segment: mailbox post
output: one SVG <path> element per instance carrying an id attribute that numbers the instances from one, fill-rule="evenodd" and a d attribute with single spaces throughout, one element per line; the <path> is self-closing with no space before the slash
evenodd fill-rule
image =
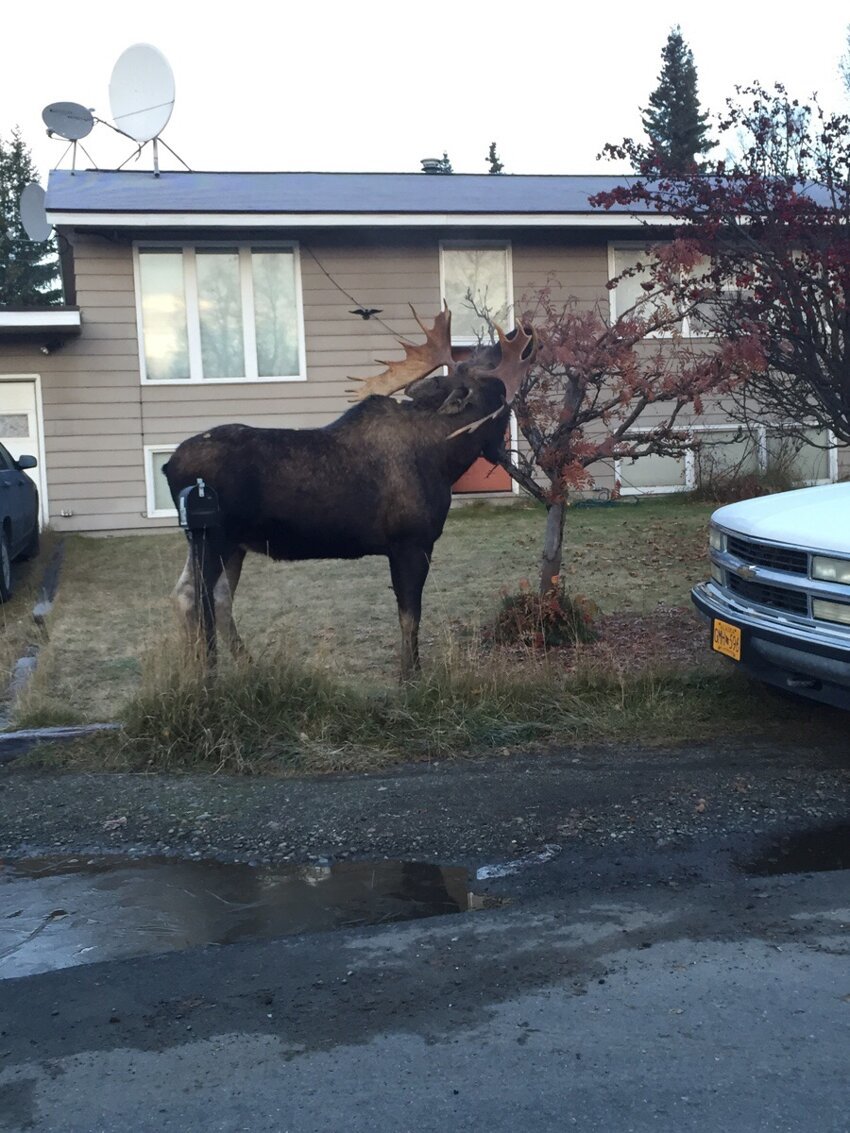
<path id="1" fill-rule="evenodd" d="M 202 613 L 201 623 L 205 628 L 206 648 L 209 662 L 214 665 L 216 652 L 216 632 L 214 592 L 205 582 L 205 557 L 215 553 L 210 544 L 209 534 L 222 525 L 217 491 L 199 478 L 194 485 L 185 488 L 178 494 L 178 517 L 180 526 L 185 530 L 191 548 L 195 594 L 195 608 Z"/>

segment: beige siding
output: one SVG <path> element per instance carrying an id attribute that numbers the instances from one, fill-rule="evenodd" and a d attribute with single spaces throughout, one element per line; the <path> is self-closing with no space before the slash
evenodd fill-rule
<path id="1" fill-rule="evenodd" d="M 533 311 L 536 293 L 542 288 L 551 286 L 553 300 L 566 302 L 575 299 L 580 307 L 588 309 L 598 308 L 606 316 L 608 309 L 608 293 L 606 286 L 608 275 L 607 243 L 603 240 L 579 237 L 571 243 L 563 243 L 563 236 L 557 242 L 545 233 L 530 233 L 513 242 L 512 252 L 515 306 L 521 311 Z"/>
<path id="2" fill-rule="evenodd" d="M 375 373 L 375 359 L 399 356 L 395 336 L 375 319 L 365 321 L 348 313 L 356 304 L 381 308 L 380 319 L 399 334 L 415 338 L 420 333 L 408 305 L 412 303 L 426 320 L 439 311 L 439 232 L 298 233 L 306 341 L 306 381 L 143 386 L 140 379 L 132 246 L 94 235 L 73 234 L 77 300 L 82 311 L 83 333 L 45 357 L 38 343 L 0 339 L 0 374 L 40 374 L 44 409 L 45 459 L 49 488 L 50 521 L 57 529 L 132 530 L 174 526 L 171 519 L 147 519 L 143 447 L 171 444 L 213 425 L 236 420 L 255 425 L 308 427 L 326 424 L 347 408 L 350 377 Z M 598 234 L 527 232 L 512 234 L 513 294 L 518 308 L 527 310 L 537 289 L 552 284 L 555 294 L 607 312 L 607 243 Z M 614 472 L 603 467 L 597 482 L 611 486 Z M 470 232 L 470 238 L 506 238 L 504 233 Z M 850 460 L 842 461 L 842 472 L 850 474 Z M 710 417 L 723 420 L 716 408 Z"/>

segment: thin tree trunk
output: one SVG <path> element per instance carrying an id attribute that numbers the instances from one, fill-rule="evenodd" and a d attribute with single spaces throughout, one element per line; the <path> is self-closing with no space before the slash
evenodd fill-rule
<path id="1" fill-rule="evenodd" d="M 541 563 L 540 592 L 541 597 L 557 589 L 562 562 L 564 526 L 565 522 L 566 506 L 564 499 L 548 505 L 544 545 Z"/>

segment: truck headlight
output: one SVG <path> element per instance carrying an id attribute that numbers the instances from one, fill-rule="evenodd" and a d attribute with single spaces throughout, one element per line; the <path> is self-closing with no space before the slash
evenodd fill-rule
<path id="1" fill-rule="evenodd" d="M 814 599 L 812 603 L 812 611 L 814 618 L 850 626 L 850 604 Z"/>
<path id="2" fill-rule="evenodd" d="M 813 556 L 812 561 L 812 577 L 820 580 L 850 585 L 850 560 L 832 558 L 821 556 Z"/>
<path id="3" fill-rule="evenodd" d="M 720 529 L 713 525 L 710 525 L 709 532 L 709 540 L 710 548 L 715 551 L 722 552 L 726 550 L 726 535 Z"/>

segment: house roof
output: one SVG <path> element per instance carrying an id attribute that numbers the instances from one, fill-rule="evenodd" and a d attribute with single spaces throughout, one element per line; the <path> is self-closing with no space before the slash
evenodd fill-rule
<path id="1" fill-rule="evenodd" d="M 50 175 L 46 201 L 47 216 L 55 224 L 121 227 L 222 225 L 303 226 L 409 225 L 613 226 L 646 222 L 645 209 L 614 207 L 611 211 L 593 210 L 588 197 L 624 182 L 624 176 L 427 174 L 423 173 L 331 173 L 163 172 L 157 177 L 151 172 L 54 170 Z"/>

